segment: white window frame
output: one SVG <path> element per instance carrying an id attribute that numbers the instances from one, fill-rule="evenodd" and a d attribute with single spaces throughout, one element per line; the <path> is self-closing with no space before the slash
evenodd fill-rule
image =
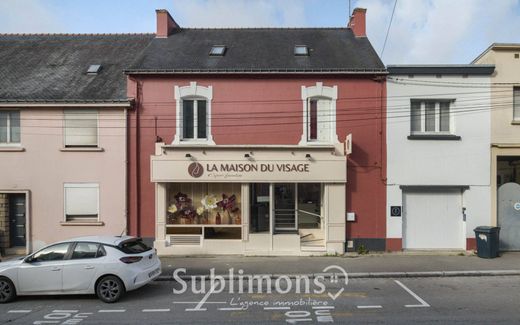
<path id="1" fill-rule="evenodd" d="M 63 111 L 63 148 L 99 148 L 99 111 L 95 109 L 68 109 Z M 96 143 L 91 145 L 67 145 L 67 136 L 66 115 L 67 113 L 71 114 L 78 113 L 91 113 L 96 115 Z"/>
<path id="2" fill-rule="evenodd" d="M 100 198 L 99 183 L 64 183 L 63 188 L 63 207 L 64 219 L 63 217 L 64 222 L 69 223 L 79 222 L 82 223 L 96 223 L 100 221 Z M 97 218 L 87 219 L 83 221 L 81 219 L 75 220 L 67 220 L 67 188 L 97 188 Z"/>
<path id="3" fill-rule="evenodd" d="M 411 99 L 410 104 L 410 123 L 409 125 L 410 135 L 455 135 L 455 116 L 453 112 L 455 105 L 454 106 L 455 100 L 451 99 Z M 449 103 L 449 131 L 440 131 L 440 104 L 441 102 Z M 435 124 L 435 131 L 426 131 L 426 102 L 435 103 L 435 116 L 434 120 Z M 412 102 L 416 102 L 420 103 L 420 131 L 412 131 Z"/>
<path id="4" fill-rule="evenodd" d="M 21 144 L 21 111 L 13 110 L 9 110 L 5 111 L 3 110 L 1 111 L 8 114 L 6 129 L 7 129 L 7 142 L 0 142 L 0 146 L 20 146 Z M 18 112 L 20 121 L 19 120 L 20 130 L 20 141 L 18 142 L 11 142 L 12 133 L 11 126 L 11 113 L 13 113 L 14 112 Z"/>
<path id="5" fill-rule="evenodd" d="M 333 87 L 323 86 L 323 82 L 317 82 L 315 86 L 308 86 L 310 87 L 302 86 L 301 89 L 301 95 L 303 110 L 303 130 L 299 145 L 303 146 L 308 145 L 327 145 L 340 143 L 336 131 L 336 126 L 337 122 L 336 117 L 336 104 L 338 96 L 338 90 L 336 85 L 332 86 Z M 325 142 L 321 141 L 309 141 L 309 129 L 308 112 L 310 108 L 310 103 L 311 99 L 325 99 L 330 101 L 330 124 L 329 131 L 330 129 L 329 140 Z"/>
<path id="6" fill-rule="evenodd" d="M 185 144 L 192 144 L 215 145 L 212 134 L 212 126 L 211 104 L 213 93 L 212 85 L 207 87 L 197 85 L 197 82 L 190 82 L 190 86 L 180 87 L 175 85 L 174 92 L 176 103 L 176 129 L 174 138 L 172 144 L 178 145 Z M 183 132 L 182 125 L 183 117 L 182 113 L 183 109 L 183 100 L 206 100 L 206 116 L 207 120 L 206 127 L 206 138 L 202 139 L 196 139 L 197 124 L 197 111 L 195 101 L 194 104 L 194 139 L 183 139 Z"/>

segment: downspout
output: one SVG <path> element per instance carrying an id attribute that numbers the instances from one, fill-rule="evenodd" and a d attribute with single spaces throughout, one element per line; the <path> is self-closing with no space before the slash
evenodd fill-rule
<path id="1" fill-rule="evenodd" d="M 125 205 L 124 218 L 125 221 L 124 228 L 121 234 L 128 235 L 129 215 L 129 194 L 128 187 L 129 163 L 128 156 L 129 148 L 128 129 L 129 125 L 128 120 L 129 120 L 128 113 L 128 109 L 125 107 L 124 112 L 125 129 L 124 132 L 125 143 L 124 156 L 124 182 L 125 198 L 124 207 Z"/>

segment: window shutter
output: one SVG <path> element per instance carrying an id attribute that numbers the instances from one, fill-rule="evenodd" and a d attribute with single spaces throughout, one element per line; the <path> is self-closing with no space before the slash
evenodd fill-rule
<path id="1" fill-rule="evenodd" d="M 417 132 L 421 132 L 421 102 L 416 101 L 412 101 L 411 104 L 411 131 L 412 133 Z"/>
<path id="2" fill-rule="evenodd" d="M 65 188 L 65 211 L 67 216 L 98 216 L 98 195 L 99 189 L 97 185 L 92 185 L 86 186 L 83 184 L 72 185 L 68 184 Z"/>
<path id="3" fill-rule="evenodd" d="M 330 141 L 331 123 L 332 116 L 331 115 L 331 100 L 320 99 L 317 103 L 317 109 L 318 113 L 317 117 L 318 141 L 322 142 L 326 142 Z"/>
<path id="4" fill-rule="evenodd" d="M 0 111 L 0 143 L 7 143 L 8 139 L 7 121 L 8 117 L 8 112 L 4 112 Z"/>
<path id="5" fill-rule="evenodd" d="M 513 112 L 513 116 L 515 120 L 520 120 L 520 87 L 514 87 L 513 91 L 514 95 L 513 101 L 514 103 Z"/>
<path id="6" fill-rule="evenodd" d="M 64 113 L 65 117 L 65 146 L 97 146 L 98 142 L 98 117 L 96 111 L 84 111 L 75 110 L 73 111 L 67 111 Z"/>

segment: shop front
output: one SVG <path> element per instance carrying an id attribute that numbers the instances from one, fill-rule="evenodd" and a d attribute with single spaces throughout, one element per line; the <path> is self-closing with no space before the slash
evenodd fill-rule
<path id="1" fill-rule="evenodd" d="M 158 142 L 155 154 L 151 159 L 151 178 L 155 185 L 156 199 L 156 234 L 155 245 L 160 255 L 227 254 L 266 255 L 313 255 L 343 253 L 345 249 L 345 214 L 346 158 L 342 145 L 309 147 L 293 146 L 207 146 L 167 145 Z"/>

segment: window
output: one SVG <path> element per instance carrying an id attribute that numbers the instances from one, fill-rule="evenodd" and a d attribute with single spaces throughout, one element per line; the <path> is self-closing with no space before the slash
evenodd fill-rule
<path id="1" fill-rule="evenodd" d="M 174 94 L 176 102 L 176 132 L 172 143 L 178 145 L 185 143 L 194 143 L 208 145 L 215 145 L 211 131 L 211 104 L 213 92 L 212 86 L 205 87 L 197 84 L 197 82 L 190 82 L 189 86 L 174 86 Z"/>
<path id="2" fill-rule="evenodd" d="M 226 47 L 222 45 L 216 45 L 212 47 L 209 54 L 211 55 L 209 56 L 224 56 L 224 55 L 226 51 Z"/>
<path id="3" fill-rule="evenodd" d="M 106 254 L 103 248 L 100 244 L 94 243 L 90 243 L 81 242 L 77 243 L 72 253 L 71 259 L 88 259 L 101 257 L 106 255 Z"/>
<path id="4" fill-rule="evenodd" d="M 206 100 L 194 99 L 189 100 L 182 100 L 182 134 L 183 140 L 207 140 L 207 104 Z"/>
<path id="5" fill-rule="evenodd" d="M 330 142 L 332 133 L 331 135 L 332 128 L 331 124 L 334 123 L 331 117 L 331 101 L 327 99 L 317 99 L 313 98 L 308 101 L 307 120 L 307 134 L 308 136 L 307 141 L 312 142 Z"/>
<path id="6" fill-rule="evenodd" d="M 125 253 L 126 254 L 137 254 L 152 250 L 152 248 L 145 244 L 142 240 L 143 239 L 134 239 L 126 241 L 125 241 L 118 245 L 118 249 Z"/>
<path id="7" fill-rule="evenodd" d="M 20 144 L 20 111 L 0 111 L 0 144 Z"/>
<path id="8" fill-rule="evenodd" d="M 294 48 L 294 55 L 299 56 L 308 56 L 309 54 L 308 47 L 304 45 L 296 45 Z"/>
<path id="9" fill-rule="evenodd" d="M 450 100 L 440 101 L 435 101 L 427 100 L 429 101 L 411 100 L 410 125 L 411 134 L 449 134 L 453 132 L 452 127 L 452 123 L 450 111 Z"/>
<path id="10" fill-rule="evenodd" d="M 322 82 L 317 82 L 315 86 L 301 86 L 301 96 L 303 103 L 303 131 L 299 145 L 318 145 L 340 143 L 336 133 L 336 103 L 338 94 L 338 90 L 337 86 L 324 86 Z"/>
<path id="11" fill-rule="evenodd" d="M 65 141 L 65 147 L 98 147 L 98 113 L 94 110 L 66 110 L 64 113 L 64 122 L 65 128 L 64 132 L 65 136 L 64 143 Z"/>
<path id="12" fill-rule="evenodd" d="M 63 244 L 58 244 L 45 248 L 34 254 L 32 258 L 31 257 L 31 262 L 59 261 L 63 260 L 67 254 L 70 244 L 68 243 L 61 243 Z"/>
<path id="13" fill-rule="evenodd" d="M 64 188 L 65 216 L 65 220 L 68 222 L 94 222 L 98 221 L 98 214 L 99 206 L 98 202 L 99 192 L 99 184 L 89 184 L 81 183 L 79 184 L 65 184 Z"/>
<path id="14" fill-rule="evenodd" d="M 513 116 L 514 120 L 520 120 L 520 87 L 514 87 L 513 90 Z"/>

